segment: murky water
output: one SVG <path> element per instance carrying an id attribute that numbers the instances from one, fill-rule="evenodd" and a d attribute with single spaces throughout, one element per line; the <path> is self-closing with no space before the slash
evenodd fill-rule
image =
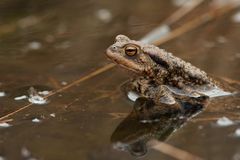
<path id="1" fill-rule="evenodd" d="M 28 89 L 32 86 L 39 91 L 58 89 L 91 72 L 109 63 L 104 54 L 105 49 L 111 44 L 117 34 L 125 34 L 134 39 L 139 39 L 172 13 L 177 7 L 173 5 L 171 1 L 119 1 L 115 2 L 109 1 L 70 1 L 56 0 L 45 2 L 38 0 L 2 0 L 0 4 L 0 80 L 1 84 L 0 92 L 5 92 L 6 96 L 0 98 L 0 115 L 3 116 L 29 103 L 27 99 L 14 100 L 14 98 L 28 94 Z M 133 105 L 120 90 L 121 85 L 132 74 L 116 67 L 108 71 L 67 90 L 50 97 L 48 103 L 44 105 L 33 105 L 22 111 L 8 118 L 11 127 L 0 127 L 0 157 L 7 159 L 28 159 L 32 158 L 41 159 L 85 159 L 89 160 L 98 159 L 136 159 L 129 152 L 120 151 L 114 146 L 116 139 L 128 143 L 140 135 L 146 135 L 155 131 L 161 131 L 163 125 L 139 125 L 134 122 L 129 123 L 129 129 L 122 136 L 115 128 L 128 128 L 126 125 L 119 127 L 127 116 L 132 111 Z M 240 96 L 213 99 L 206 110 L 189 121 L 164 141 L 169 144 L 205 159 L 231 159 L 236 160 L 240 159 L 240 137 L 235 135 L 236 130 L 240 128 Z M 232 16 L 238 11 L 236 10 L 163 45 L 161 47 L 190 62 L 217 77 L 225 77 L 236 80 L 240 80 L 240 48 L 239 44 L 240 38 L 240 23 L 232 21 Z M 142 159 L 172 159 L 172 157 L 150 148 Z M 227 117 L 235 123 L 225 127 L 219 127 L 215 122 L 223 116 Z M 170 120 L 165 124 L 181 124 L 186 121 L 176 123 Z M 145 148 L 133 148 L 140 151 Z M 238 91 L 239 85 L 234 85 Z M 161 134 L 157 132 L 159 140 Z M 183 23 L 178 21 L 179 26 Z M 190 16 L 194 17 L 195 12 Z"/>

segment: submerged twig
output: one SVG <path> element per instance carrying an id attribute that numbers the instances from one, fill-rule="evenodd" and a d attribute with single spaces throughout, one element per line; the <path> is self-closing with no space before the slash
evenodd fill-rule
<path id="1" fill-rule="evenodd" d="M 231 5 L 227 5 L 213 9 L 206 13 L 183 25 L 181 27 L 174 30 L 173 30 L 169 33 L 163 37 L 159 37 L 159 39 L 153 42 L 152 43 L 156 45 L 159 45 L 173 39 L 202 25 L 219 16 L 224 14 L 233 9 L 239 6 L 239 1 L 238 1 L 237 2 L 236 0 L 229 4 Z M 67 85 L 52 92 L 43 98 L 47 98 L 54 95 L 58 93 L 66 90 L 82 82 L 98 75 L 114 67 L 116 65 L 114 64 L 109 64 L 105 66 L 96 70 L 93 72 Z M 0 122 L 9 117 L 31 106 L 33 104 L 31 103 L 28 104 L 20 108 L 1 117 L 0 118 Z M 236 1 L 236 3 L 232 3 L 235 2 Z"/>
<path id="2" fill-rule="evenodd" d="M 203 159 L 199 157 L 188 152 L 181 149 L 175 147 L 169 144 L 162 142 L 160 142 L 156 140 L 152 140 L 148 142 L 149 147 L 150 147 L 167 155 L 178 160 L 201 160 Z"/>
<path id="3" fill-rule="evenodd" d="M 210 121 L 217 121 L 219 119 L 223 117 L 221 116 L 217 117 L 212 117 L 200 118 L 196 118 L 191 121 L 195 122 L 199 122 Z M 240 120 L 240 117 L 235 116 L 237 117 L 235 117 L 231 116 L 228 118 L 231 118 L 233 120 Z"/>

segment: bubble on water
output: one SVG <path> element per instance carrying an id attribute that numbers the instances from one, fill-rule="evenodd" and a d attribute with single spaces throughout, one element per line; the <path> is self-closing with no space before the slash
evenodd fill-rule
<path id="1" fill-rule="evenodd" d="M 36 123 L 40 123 L 41 121 L 41 120 L 37 118 L 33 118 L 35 119 L 32 119 L 32 122 Z"/>
<path id="2" fill-rule="evenodd" d="M 130 91 L 130 93 L 129 91 L 127 95 L 130 100 L 135 102 L 138 97 L 139 99 L 139 95 L 136 93 L 132 91 Z"/>
<path id="3" fill-rule="evenodd" d="M 232 125 L 235 123 L 233 121 L 226 117 L 222 117 L 218 119 L 216 123 L 218 124 L 216 125 L 223 127 Z"/>
<path id="4" fill-rule="evenodd" d="M 0 160 L 7 160 L 2 156 L 0 156 Z"/>
<path id="5" fill-rule="evenodd" d="M 25 157 L 26 158 L 31 156 L 31 152 L 25 147 L 22 147 L 21 149 L 21 153 L 22 157 Z"/>
<path id="6" fill-rule="evenodd" d="M 0 124 L 0 128 L 6 128 L 11 126 L 9 123 L 5 122 L 1 122 Z"/>
<path id="7" fill-rule="evenodd" d="M 38 93 L 41 95 L 47 95 L 51 92 L 46 90 L 44 91 L 39 91 Z"/>
<path id="8" fill-rule="evenodd" d="M 0 97 L 2 97 L 6 96 L 6 93 L 4 91 L 0 91 Z"/>
<path id="9" fill-rule="evenodd" d="M 41 48 L 42 46 L 43 45 L 39 42 L 35 41 L 31 42 L 28 44 L 28 49 L 33 50 L 37 50 Z"/>
<path id="10" fill-rule="evenodd" d="M 61 83 L 62 85 L 66 85 L 69 84 L 65 81 L 62 81 Z"/>
<path id="11" fill-rule="evenodd" d="M 240 23 L 240 11 L 236 12 L 232 17 L 232 21 L 236 23 Z"/>
<path id="12" fill-rule="evenodd" d="M 110 22 L 112 18 L 112 15 L 110 11 L 106 9 L 99 9 L 96 14 L 97 18 L 106 23 Z"/>
<path id="13" fill-rule="evenodd" d="M 234 133 L 234 134 L 236 137 L 240 137 L 240 128 L 237 128 Z"/>
<path id="14" fill-rule="evenodd" d="M 56 114 L 55 113 L 51 113 L 50 116 L 52 117 L 56 117 Z"/>
<path id="15" fill-rule="evenodd" d="M 22 95 L 22 96 L 15 97 L 14 100 L 18 101 L 19 100 L 27 99 L 28 97 L 26 95 Z"/>

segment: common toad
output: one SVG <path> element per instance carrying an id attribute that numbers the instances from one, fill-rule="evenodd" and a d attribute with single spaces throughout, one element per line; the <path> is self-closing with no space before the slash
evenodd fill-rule
<path id="1" fill-rule="evenodd" d="M 174 105 L 179 99 L 183 98 L 195 98 L 205 96 L 210 97 L 226 95 L 232 94 L 230 92 L 226 92 L 219 88 L 216 84 L 205 72 L 185 61 L 164 50 L 152 45 L 129 39 L 127 36 L 122 35 L 118 35 L 115 40 L 115 43 L 108 48 L 106 52 L 107 57 L 119 65 L 140 75 L 139 77 L 132 80 L 128 83 L 126 88 L 129 92 L 133 92 L 137 97 L 132 99 L 136 99 L 139 97 L 145 97 L 153 100 L 157 104 L 163 104 Z"/>

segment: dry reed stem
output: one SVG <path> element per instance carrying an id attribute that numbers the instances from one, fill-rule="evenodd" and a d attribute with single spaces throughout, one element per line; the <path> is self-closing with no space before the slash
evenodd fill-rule
<path id="1" fill-rule="evenodd" d="M 152 43 L 155 45 L 160 45 L 168 41 L 180 36 L 181 35 L 194 29 L 204 24 L 205 24 L 210 21 L 224 14 L 225 14 L 235 8 L 239 6 L 239 4 L 230 4 L 225 6 L 224 6 L 220 8 L 212 9 L 210 7 L 210 11 L 209 11 L 194 19 L 186 23 L 180 27 L 176 29 L 171 32 L 166 36 L 165 36 L 158 40 Z"/>

